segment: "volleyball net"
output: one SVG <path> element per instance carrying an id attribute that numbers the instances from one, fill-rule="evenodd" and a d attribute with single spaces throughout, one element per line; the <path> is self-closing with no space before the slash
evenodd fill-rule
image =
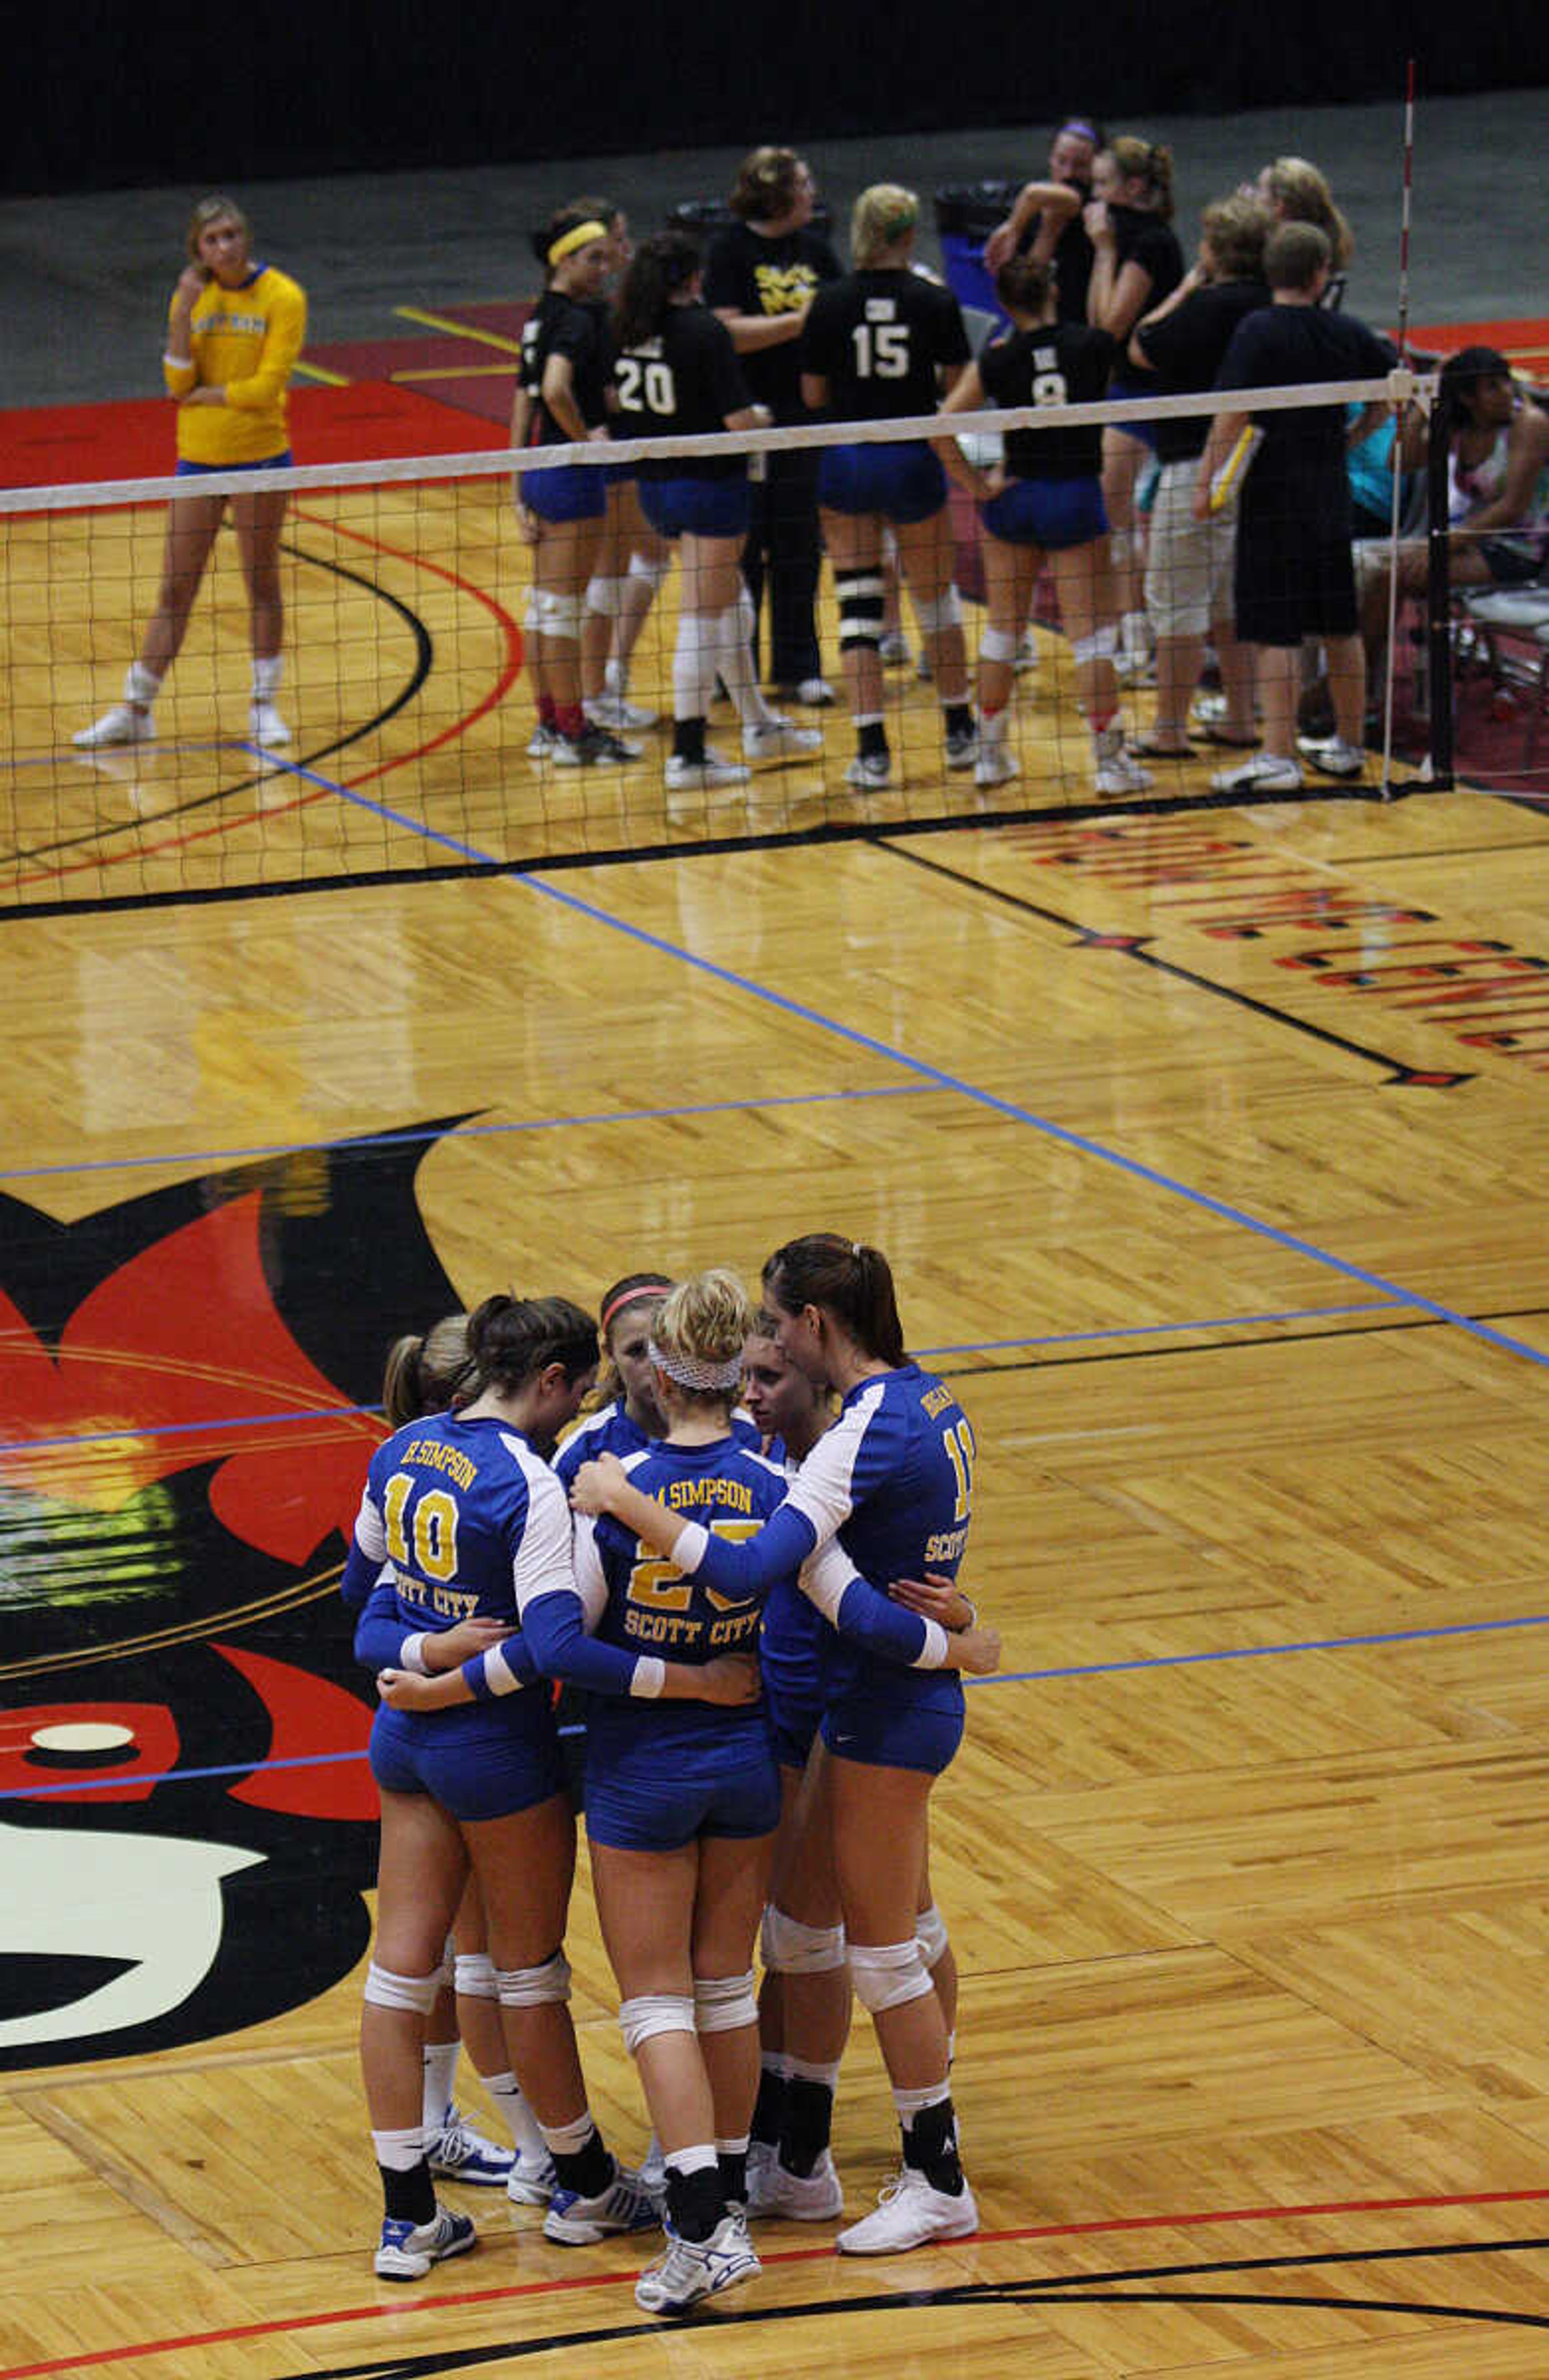
<path id="1" fill-rule="evenodd" d="M 604 528 L 535 527 L 515 504 L 509 452 L 189 479 L 0 492 L 5 521 L 0 594 L 0 913 L 596 862 L 660 853 L 1277 796 L 1216 783 L 1249 754 L 1262 721 L 1212 637 L 1236 497 L 1219 509 L 1212 559 L 1181 529 L 1178 487 L 1138 448 L 1133 529 L 1091 541 L 1040 569 L 1014 622 L 992 625 L 997 570 L 971 493 L 955 486 L 940 525 L 865 539 L 817 577 L 817 672 L 836 698 L 823 707 L 811 682 L 759 695 L 729 638 L 740 581 L 686 579 L 680 551 L 643 536 L 627 468 L 746 451 L 777 572 L 801 546 L 824 448 L 874 449 L 943 431 L 935 419 L 528 452 L 519 459 L 526 489 L 560 466 L 618 480 Z M 1445 456 L 1402 493 L 1406 528 L 1431 548 L 1429 595 L 1373 630 L 1360 773 L 1335 778 L 1302 761 L 1307 794 L 1372 795 L 1451 780 L 1452 638 L 1447 623 Z M 953 417 L 950 427 L 983 468 L 1010 431 L 1053 438 L 1081 426 L 1428 398 L 1432 383 L 1400 374 L 1385 382 Z M 81 741 L 116 709 L 163 589 L 169 510 L 229 495 L 180 649 L 149 710 Z M 232 519 L 275 493 L 284 497 L 278 561 L 283 669 L 253 709 L 248 540 Z M 1309 748 L 1350 723 L 1313 643 L 1297 707 Z M 674 753 L 674 712 L 705 703 L 707 763 Z M 567 699 L 569 664 L 587 703 L 580 749 Z M 769 590 L 766 583 L 757 676 L 768 683 Z"/>

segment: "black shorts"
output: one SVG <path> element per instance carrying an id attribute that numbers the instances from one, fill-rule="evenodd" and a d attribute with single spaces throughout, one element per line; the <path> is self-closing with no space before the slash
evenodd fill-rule
<path id="1" fill-rule="evenodd" d="M 1358 619 L 1351 547 L 1348 528 L 1289 513 L 1252 518 L 1245 512 L 1240 521 L 1236 552 L 1234 591 L 1236 628 L 1239 640 L 1274 647 L 1297 647 L 1310 635 L 1342 637 L 1356 633 Z"/>

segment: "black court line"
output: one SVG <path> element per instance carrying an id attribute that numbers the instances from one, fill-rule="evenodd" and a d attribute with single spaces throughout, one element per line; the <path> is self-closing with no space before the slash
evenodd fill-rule
<path id="1" fill-rule="evenodd" d="M 284 540 L 280 551 L 307 565 L 350 582 L 396 613 L 414 638 L 415 661 L 403 689 L 369 720 L 288 766 L 309 767 L 355 744 L 378 730 L 412 701 L 429 677 L 434 660 L 433 641 L 423 621 L 400 599 L 360 572 Z M 0 865 L 34 866 L 68 852 L 147 832 L 143 819 L 88 831 L 0 856 Z M 0 910 L 0 917 L 76 913 L 126 905 L 156 905 L 186 900 L 188 894 L 161 895 L 105 895 L 37 904 L 18 903 Z M 191 818 L 205 809 L 275 782 L 273 771 L 260 771 L 159 811 L 151 824 L 157 829 Z"/>
<path id="2" fill-rule="evenodd" d="M 635 2339 L 696 2331 L 706 2339 L 791 2323 L 914 2312 L 969 2313 L 977 2308 L 1162 2304 L 1271 2309 L 1290 2307 L 1337 2313 L 1382 2313 L 1428 2323 L 1445 2321 L 1549 2330 L 1549 2313 L 1519 2313 L 1486 2305 L 1327 2293 L 1190 2286 L 1212 2279 L 1470 2256 L 1535 2252 L 1549 2249 L 1549 2238 L 1518 2239 L 1126 2268 L 1086 2276 L 1059 2275 L 799 2301 L 781 2306 L 707 2305 L 684 2317 L 598 2325 L 577 2332 L 415 2353 L 388 2353 L 368 2360 L 318 2370 L 313 2380 L 424 2380 L 488 2364 L 619 2346 Z M 1376 2341 L 1367 2353 L 1381 2354 Z"/>
<path id="3" fill-rule="evenodd" d="M 1476 1078 L 1471 1073 L 1415 1068 L 1368 1044 L 1361 1043 L 1160 955 L 1149 947 L 1153 936 L 1111 933 L 1083 925 L 1079 920 L 990 883 L 964 870 L 916 852 L 899 850 L 892 855 L 909 865 L 932 872 L 986 896 L 1004 906 L 1070 932 L 1078 947 L 1117 954 L 1283 1027 L 1386 1070 L 1385 1086 L 1452 1088 Z"/>
<path id="4" fill-rule="evenodd" d="M 240 885 L 65 897 L 0 906 L 0 925 L 10 919 L 90 914 L 107 909 L 154 909 L 247 899 L 267 899 L 458 879 L 546 874 L 859 843 L 881 848 L 893 838 L 1131 817 L 1145 819 L 1242 808 L 1241 797 L 1209 794 L 1159 797 L 1118 808 L 1110 801 L 945 813 L 883 824 L 874 820 L 831 822 L 803 828 L 615 845 L 594 851 L 537 852 L 512 859 L 339 871 Z M 1385 797 L 1381 787 L 1331 786 L 1254 795 L 1253 808 L 1359 800 L 1380 804 Z M 1418 783 L 1393 788 L 1391 798 L 1446 790 Z"/>

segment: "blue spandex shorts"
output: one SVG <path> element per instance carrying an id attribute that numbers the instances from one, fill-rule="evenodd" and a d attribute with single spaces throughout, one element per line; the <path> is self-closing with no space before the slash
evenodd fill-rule
<path id="1" fill-rule="evenodd" d="M 781 1816 L 781 1786 L 772 1743 L 766 1731 L 742 1730 L 737 1743 L 718 1757 L 662 1751 L 646 1731 L 628 1748 L 599 1742 L 595 1719 L 589 1732 L 585 1800 L 587 1830 L 593 1840 L 621 1849 L 652 1851 L 674 1850 L 699 1837 L 756 1840 L 774 1831 Z"/>
<path id="2" fill-rule="evenodd" d="M 637 493 L 647 519 L 660 536 L 672 539 L 685 533 L 707 537 L 744 537 L 751 520 L 751 500 L 746 477 L 648 479 L 641 475 L 637 482 Z"/>
<path id="3" fill-rule="evenodd" d="M 1109 526 L 1097 479 L 1015 480 L 979 511 L 986 528 L 1000 540 L 1054 551 L 1088 544 L 1107 534 Z"/>
<path id="4" fill-rule="evenodd" d="M 821 506 L 850 516 L 879 515 L 897 524 L 912 525 L 931 517 L 946 503 L 946 479 L 940 461 L 926 443 L 913 441 L 889 443 L 839 445 L 823 449 L 818 472 L 818 500 Z"/>
<path id="5" fill-rule="evenodd" d="M 427 1794 L 460 1822 L 503 1817 L 543 1802 L 564 1789 L 566 1778 L 548 1695 L 537 1688 L 492 1703 L 418 1713 L 379 1707 L 369 1742 L 370 1767 L 379 1785 L 392 1791 Z"/>
<path id="6" fill-rule="evenodd" d="M 823 1714 L 822 1735 L 826 1747 L 839 1757 L 868 1765 L 913 1769 L 934 1775 L 942 1773 L 953 1759 L 962 1739 L 964 1724 L 962 1705 L 942 1706 L 856 1693 L 831 1703 Z"/>
<path id="7" fill-rule="evenodd" d="M 287 449 L 272 456 L 247 462 L 205 463 L 178 458 L 174 475 L 179 478 L 272 470 L 292 468 L 293 458 L 291 451 Z"/>
<path id="8" fill-rule="evenodd" d="M 558 523 L 602 517 L 606 510 L 607 466 L 562 465 L 540 470 L 531 470 L 520 476 L 521 502 L 541 519 Z"/>

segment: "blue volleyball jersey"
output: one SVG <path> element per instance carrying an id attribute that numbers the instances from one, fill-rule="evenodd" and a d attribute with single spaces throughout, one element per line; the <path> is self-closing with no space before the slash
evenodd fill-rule
<path id="1" fill-rule="evenodd" d="M 522 1435 L 498 1417 L 448 1414 L 415 1420 L 382 1443 L 372 1459 L 356 1529 L 351 1560 L 390 1565 L 399 1621 L 406 1632 L 440 1632 L 473 1616 L 516 1622 L 524 1599 L 548 1587 L 573 1587 L 572 1529 L 567 1499 L 553 1473 Z"/>
<path id="2" fill-rule="evenodd" d="M 802 1591 L 798 1577 L 783 1576 L 772 1583 L 765 1601 L 759 1647 L 760 1661 L 771 1702 L 817 1698 L 826 1669 L 826 1646 L 835 1633 L 815 1603 Z M 782 1441 L 777 1437 L 769 1443 L 768 1459 L 779 1466 L 788 1484 L 799 1467 L 786 1456 Z"/>
<path id="3" fill-rule="evenodd" d="M 862 1580 L 881 1590 L 893 1579 L 923 1576 L 926 1570 L 955 1578 L 968 1538 L 974 1444 L 972 1427 L 951 1390 L 911 1361 L 893 1370 L 862 1381 L 845 1396 L 839 1416 L 817 1442 L 792 1483 L 779 1512 L 755 1539 L 736 1546 L 686 1527 L 673 1549 L 684 1568 L 724 1594 L 746 1594 L 836 1536 Z M 896 1668 L 900 1657 L 877 1645 L 852 1643 L 829 1648 L 829 1696 L 881 1686 L 935 1704 L 962 1696 L 957 1676 L 927 1678 L 928 1655 L 903 1656 L 909 1670 Z"/>
<path id="4" fill-rule="evenodd" d="M 552 1463 L 567 1493 L 581 1464 L 603 1453 L 612 1453 L 622 1460 L 660 1446 L 663 1441 L 647 1435 L 630 1416 L 623 1398 L 617 1398 L 583 1418 L 560 1447 Z M 737 1407 L 731 1417 L 731 1434 L 736 1441 L 757 1453 L 762 1442 L 757 1427 L 744 1409 Z"/>
<path id="5" fill-rule="evenodd" d="M 627 1653 L 698 1666 L 729 1652 L 756 1650 L 765 1593 L 763 1585 L 732 1597 L 686 1576 L 606 1513 L 578 1531 L 576 1566 L 580 1592 L 599 1585 L 607 1597 L 596 1624 L 596 1639 Z M 694 1514 L 720 1538 L 734 1540 L 751 1536 L 782 1500 L 787 1484 L 782 1470 L 731 1436 L 699 1447 L 657 1442 L 624 1459 L 632 1486 L 672 1510 Z M 638 1701 L 597 1703 L 590 1713 L 590 1754 L 597 1758 L 647 1729 L 665 1752 L 679 1746 L 725 1744 L 733 1761 L 749 1737 L 767 1742 L 768 1723 L 762 1693 L 755 1703 L 734 1708 L 676 1699 L 646 1711 Z"/>

